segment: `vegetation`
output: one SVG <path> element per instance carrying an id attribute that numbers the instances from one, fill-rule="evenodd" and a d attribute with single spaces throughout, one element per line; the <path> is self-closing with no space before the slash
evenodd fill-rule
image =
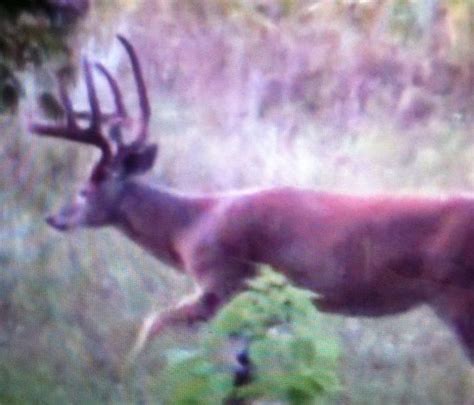
<path id="1" fill-rule="evenodd" d="M 67 1 L 47 0 L 28 0 L 18 1 L 7 0 L 0 3 L 0 113 L 13 112 L 17 109 L 20 96 L 23 92 L 18 72 L 30 68 L 40 68 L 46 61 L 54 59 L 62 60 L 62 64 L 70 64 L 73 53 L 68 37 L 80 17 L 82 17 L 87 13 L 89 6 L 89 0 L 71 0 Z"/>
<path id="2" fill-rule="evenodd" d="M 282 400 L 292 404 L 300 404 L 320 402 L 338 389 L 336 370 L 339 351 L 335 337 L 330 336 L 327 326 L 312 304 L 313 293 L 290 286 L 283 276 L 266 269 L 259 277 L 249 283 L 250 289 L 238 296 L 222 309 L 206 330 L 205 337 L 196 350 L 174 352 L 163 371 L 164 379 L 163 387 L 167 387 L 166 403 L 175 404 L 215 404 L 238 398 Z"/>
<path id="3" fill-rule="evenodd" d="M 292 184 L 354 193 L 383 192 L 447 193 L 468 192 L 474 190 L 473 116 L 474 106 L 473 1 L 419 1 L 403 0 L 363 2 L 335 1 L 157 0 L 123 1 L 113 9 L 97 1 L 69 38 L 77 55 L 85 52 L 119 72 L 122 86 L 132 88 L 111 44 L 117 31 L 129 37 L 140 53 L 153 104 L 152 138 L 160 142 L 160 159 L 154 175 L 156 182 L 186 191 L 204 191 L 281 184 Z M 154 403 L 164 400 L 163 372 L 181 364 L 163 356 L 176 348 L 193 353 L 211 345 L 212 337 L 169 330 L 139 360 L 131 373 L 122 373 L 123 361 L 144 315 L 178 300 L 190 289 L 189 280 L 157 262 L 111 230 L 82 231 L 64 237 L 47 228 L 42 218 L 83 180 L 94 157 L 90 148 L 31 138 L 24 123 L 40 114 L 34 104 L 38 88 L 52 91 L 54 70 L 44 56 L 41 78 L 34 84 L 29 70 L 12 60 L 0 60 L 10 73 L 5 83 L 22 87 L 20 104 L 3 103 L 0 125 L 0 403 Z M 448 403 L 469 404 L 474 395 L 472 371 L 449 332 L 427 309 L 421 308 L 405 315 L 374 320 L 324 317 L 322 323 L 336 324 L 341 343 L 340 389 L 332 403 L 357 404 Z M 0 33 L 21 18 L 2 11 Z M 83 87 L 79 83 L 72 95 L 75 104 L 81 104 Z M 276 351 L 292 344 L 293 335 L 270 347 Z M 257 341 L 252 361 L 258 363 Z M 50 38 L 61 41 L 64 36 L 53 33 Z M 133 91 L 126 102 L 135 106 Z M 16 116 L 9 113 L 18 104 Z"/>

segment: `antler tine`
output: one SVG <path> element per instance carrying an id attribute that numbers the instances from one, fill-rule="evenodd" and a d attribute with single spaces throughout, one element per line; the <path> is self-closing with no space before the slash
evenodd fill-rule
<path id="1" fill-rule="evenodd" d="M 58 78 L 59 93 L 60 99 L 65 111 L 66 121 L 69 128 L 77 130 L 78 128 L 76 120 L 75 115 L 70 98 L 65 86 L 64 77 L 62 74 L 58 74 L 57 80 Z"/>
<path id="2" fill-rule="evenodd" d="M 122 94 L 118 85 L 116 81 L 112 75 L 109 71 L 104 65 L 100 63 L 96 63 L 95 66 L 98 71 L 104 76 L 107 81 L 112 92 L 115 105 L 115 112 L 109 116 L 111 123 L 110 137 L 117 143 L 119 147 L 123 146 L 123 140 L 121 130 L 121 125 L 128 115 L 126 108 L 124 104 Z"/>
<path id="3" fill-rule="evenodd" d="M 91 111 L 91 117 L 90 122 L 89 129 L 91 133 L 98 133 L 101 128 L 101 124 L 100 120 L 101 116 L 100 106 L 98 100 L 97 94 L 91 69 L 90 64 L 87 58 L 84 58 L 83 64 L 83 68 L 88 98 Z"/>
<path id="4" fill-rule="evenodd" d="M 95 145 L 100 148 L 103 154 L 102 159 L 103 163 L 110 161 L 112 157 L 112 152 L 111 147 L 107 139 L 101 131 L 101 121 L 102 117 L 92 72 L 89 61 L 85 58 L 83 62 L 83 68 L 87 92 L 91 115 L 89 127 L 84 132 L 83 139 L 87 139 L 87 142 Z"/>
<path id="5" fill-rule="evenodd" d="M 148 133 L 148 126 L 151 114 L 151 112 L 146 88 L 138 58 L 132 45 L 123 36 L 119 35 L 117 37 L 124 47 L 130 59 L 138 94 L 141 113 L 140 125 L 136 139 L 131 144 L 139 146 L 145 143 Z"/>
<path id="6" fill-rule="evenodd" d="M 116 115 L 121 118 L 126 118 L 128 115 L 125 106 L 123 102 L 123 98 L 120 90 L 115 79 L 114 79 L 112 75 L 106 67 L 101 63 L 96 63 L 95 66 L 99 71 L 106 79 L 111 89 L 113 96 L 115 104 L 116 111 Z"/>

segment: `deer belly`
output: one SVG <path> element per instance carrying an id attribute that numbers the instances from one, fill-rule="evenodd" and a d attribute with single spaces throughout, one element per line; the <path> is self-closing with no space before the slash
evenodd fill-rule
<path id="1" fill-rule="evenodd" d="M 307 241 L 296 243 L 288 243 L 273 251 L 267 262 L 284 274 L 293 282 L 303 288 L 307 288 L 333 300 L 340 302 L 345 301 L 346 305 L 354 309 L 358 308 L 362 312 L 370 312 L 372 306 L 382 311 L 397 307 L 401 311 L 414 304 L 423 301 L 424 297 L 423 288 L 423 274 L 426 269 L 420 255 L 410 249 L 387 249 L 387 246 L 379 246 L 368 239 L 361 238 L 349 240 L 344 243 L 323 243 L 311 243 Z"/>
<path id="2" fill-rule="evenodd" d="M 326 284 L 322 286 L 314 284 L 314 290 L 322 294 L 322 300 L 326 302 L 333 312 L 366 316 L 377 316 L 391 314 L 405 311 L 427 300 L 428 293 L 423 276 L 425 269 L 423 261 L 416 255 L 410 253 L 381 257 L 369 258 L 360 252 L 359 254 L 346 256 L 346 261 L 337 263 L 338 269 L 335 273 L 338 277 L 332 277 L 333 284 Z"/>
<path id="3" fill-rule="evenodd" d="M 353 276 L 349 267 L 341 258 L 329 251 L 308 244 L 294 243 L 289 243 L 275 250 L 264 262 L 269 264 L 282 273 L 292 282 L 301 287 L 315 291 L 322 294 L 328 294 L 340 290 L 341 287 L 348 283 Z"/>

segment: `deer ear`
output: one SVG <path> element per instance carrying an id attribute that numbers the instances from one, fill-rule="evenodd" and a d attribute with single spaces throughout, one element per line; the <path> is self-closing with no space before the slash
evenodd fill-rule
<path id="1" fill-rule="evenodd" d="M 123 162 L 124 174 L 128 176 L 129 175 L 136 175 L 144 173 L 152 168 L 153 165 L 157 156 L 157 151 L 158 149 L 156 144 L 147 145 L 143 150 L 142 150 L 128 154 Z"/>

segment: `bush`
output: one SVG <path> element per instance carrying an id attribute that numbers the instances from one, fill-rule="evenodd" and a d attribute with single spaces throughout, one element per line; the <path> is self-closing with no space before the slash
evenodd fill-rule
<path id="1" fill-rule="evenodd" d="M 199 348 L 193 351 L 175 351 L 169 355 L 168 367 L 164 371 L 163 383 L 168 404 L 219 404 L 231 399 L 278 399 L 293 404 L 313 403 L 316 399 L 320 401 L 334 393 L 339 388 L 337 372 L 339 350 L 336 338 L 329 334 L 322 318 L 312 303 L 313 293 L 291 286 L 283 276 L 265 268 L 259 277 L 249 283 L 250 289 L 234 298 L 216 317 L 210 324 Z"/>

